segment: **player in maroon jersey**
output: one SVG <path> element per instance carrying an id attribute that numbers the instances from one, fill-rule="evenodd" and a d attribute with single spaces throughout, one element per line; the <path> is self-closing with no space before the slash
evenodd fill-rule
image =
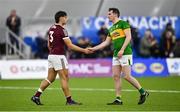
<path id="1" fill-rule="evenodd" d="M 72 100 L 68 84 L 69 77 L 68 74 L 68 64 L 67 60 L 65 56 L 65 52 L 64 47 L 66 46 L 70 49 L 77 51 L 82 52 L 86 54 L 92 53 L 92 51 L 87 50 L 89 49 L 84 49 L 77 46 L 73 44 L 72 43 L 68 36 L 68 34 L 65 28 L 64 27 L 66 24 L 68 19 L 67 16 L 66 12 L 62 11 L 60 11 L 55 14 L 55 24 L 52 26 L 50 28 L 48 32 L 49 33 L 48 44 L 49 53 L 48 58 L 48 75 L 46 79 L 41 82 L 40 87 L 35 94 L 31 99 L 32 101 L 38 105 L 42 105 L 42 103 L 40 101 L 40 97 L 42 93 L 55 79 L 57 74 L 59 75 L 62 89 L 67 100 L 66 103 L 66 105 L 81 105 L 81 103 L 76 102 L 73 100 Z"/>

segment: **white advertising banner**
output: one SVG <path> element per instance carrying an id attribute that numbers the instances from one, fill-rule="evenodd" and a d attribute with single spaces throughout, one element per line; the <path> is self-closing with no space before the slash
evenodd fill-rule
<path id="1" fill-rule="evenodd" d="M 7 60 L 5 61 L 0 61 L 0 71 L 1 79 L 43 79 L 47 77 L 48 69 L 48 61 L 46 60 L 11 60 L 7 61 Z M 69 73 L 70 77 L 110 77 L 112 73 L 111 72 L 111 60 L 104 59 L 94 60 L 85 60 L 81 59 L 83 60 L 69 60 Z"/>
<path id="2" fill-rule="evenodd" d="M 180 58 L 175 58 L 171 59 L 173 58 L 169 58 L 165 60 L 167 60 L 167 62 L 168 70 L 170 74 L 175 74 L 180 75 Z"/>
<path id="3" fill-rule="evenodd" d="M 43 79 L 47 77 L 48 69 L 48 61 L 46 60 L 3 60 L 5 61 L 0 61 L 0 79 Z M 150 60 L 144 59 L 134 59 L 134 65 L 132 68 L 132 75 L 136 77 L 147 76 L 151 77 L 154 76 L 168 76 L 169 74 L 174 75 L 180 75 L 180 59 L 148 59 Z M 80 60 L 68 60 L 69 62 L 69 73 L 70 77 L 112 77 L 112 64 L 111 59 L 91 59 L 93 60 L 87 59 L 82 59 Z"/>
<path id="4" fill-rule="evenodd" d="M 1 78 L 4 79 L 41 79 L 46 77 L 47 75 L 48 68 L 48 64 L 47 60 L 11 60 L 9 61 L 0 61 L 0 70 Z"/>

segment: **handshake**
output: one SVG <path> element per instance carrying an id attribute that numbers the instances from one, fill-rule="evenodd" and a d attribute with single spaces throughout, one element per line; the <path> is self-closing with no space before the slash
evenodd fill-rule
<path id="1" fill-rule="evenodd" d="M 94 47 L 88 47 L 86 48 L 82 51 L 86 54 L 91 54 L 95 52 L 96 51 Z"/>

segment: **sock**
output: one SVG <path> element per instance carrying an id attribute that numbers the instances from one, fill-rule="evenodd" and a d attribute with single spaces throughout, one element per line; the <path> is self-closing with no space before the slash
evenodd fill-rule
<path id="1" fill-rule="evenodd" d="M 141 95 L 145 94 L 145 91 L 142 87 L 140 90 L 139 88 L 139 92 Z"/>
<path id="2" fill-rule="evenodd" d="M 72 101 L 71 96 L 69 96 L 65 99 L 67 99 L 67 102 L 71 102 Z"/>
<path id="3" fill-rule="evenodd" d="M 117 99 L 121 100 L 121 96 L 116 96 L 116 100 Z"/>
<path id="4" fill-rule="evenodd" d="M 116 101 L 121 102 L 122 100 L 121 101 L 121 96 L 116 96 Z"/>
<path id="5" fill-rule="evenodd" d="M 41 93 L 42 95 L 42 90 L 39 88 L 37 92 L 36 92 L 34 96 L 39 97 L 40 97 Z"/>

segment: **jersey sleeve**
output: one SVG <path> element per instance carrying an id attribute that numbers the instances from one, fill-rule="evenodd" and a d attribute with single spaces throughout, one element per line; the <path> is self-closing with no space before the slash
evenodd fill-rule
<path id="1" fill-rule="evenodd" d="M 68 37 L 68 33 L 66 29 L 63 29 L 63 38 L 64 38 Z"/>
<path id="2" fill-rule="evenodd" d="M 106 36 L 111 37 L 109 29 L 108 30 L 108 35 Z"/>
<path id="3" fill-rule="evenodd" d="M 122 25 L 123 29 L 124 30 L 130 28 L 130 27 L 129 23 L 124 21 Z"/>

